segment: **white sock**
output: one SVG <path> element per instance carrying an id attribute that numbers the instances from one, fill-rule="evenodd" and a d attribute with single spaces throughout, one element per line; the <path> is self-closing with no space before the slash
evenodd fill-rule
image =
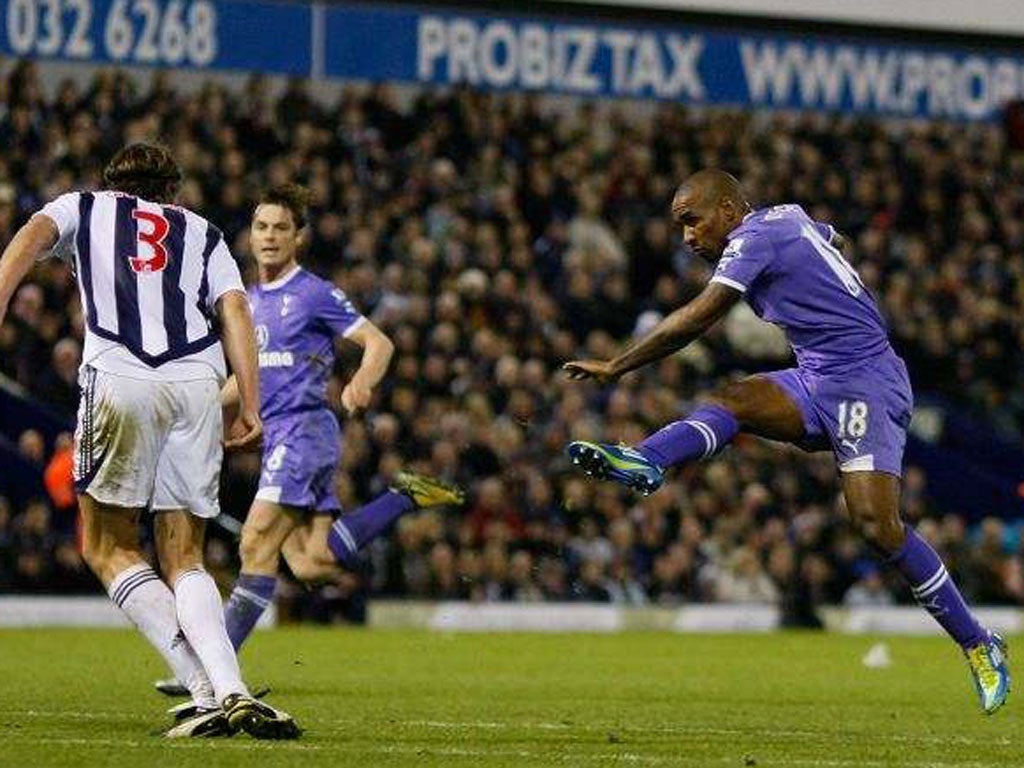
<path id="1" fill-rule="evenodd" d="M 140 563 L 126 569 L 116 576 L 109 586 L 108 592 L 111 598 L 162 656 L 179 681 L 188 688 L 196 705 L 203 707 L 217 707 L 213 688 L 202 664 L 183 634 L 177 619 L 174 595 L 153 569 L 147 563 Z"/>
<path id="2" fill-rule="evenodd" d="M 178 576 L 174 586 L 178 622 L 186 637 L 201 661 L 212 684 L 218 702 L 222 702 L 226 696 L 235 693 L 249 694 L 242 681 L 237 656 L 226 631 L 222 601 L 214 581 L 205 570 L 194 568 L 185 571 Z"/>

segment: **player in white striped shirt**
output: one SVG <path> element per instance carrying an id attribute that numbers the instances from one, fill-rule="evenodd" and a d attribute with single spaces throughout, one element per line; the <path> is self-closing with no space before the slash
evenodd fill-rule
<path id="1" fill-rule="evenodd" d="M 19 230 L 0 259 L 0 323 L 16 288 L 38 258 L 54 253 L 73 262 L 86 320 L 74 472 L 83 522 L 83 555 L 110 595 L 187 684 L 200 713 L 167 732 L 169 736 L 226 735 L 242 729 L 259 738 L 295 738 L 300 732 L 292 717 L 252 698 L 242 681 L 236 656 L 226 633 L 220 596 L 202 561 L 205 521 L 217 515 L 223 429 L 219 393 L 226 374 L 225 353 L 237 378 L 242 406 L 227 447 L 248 447 L 261 439 L 255 335 L 245 291 L 236 265 L 219 230 L 202 217 L 172 204 L 182 175 L 168 150 L 148 143 L 123 148 L 105 169 L 106 190 L 66 193 L 44 207 Z M 166 584 L 145 560 L 138 537 L 138 516 L 148 507 L 153 508 L 157 552 Z"/>

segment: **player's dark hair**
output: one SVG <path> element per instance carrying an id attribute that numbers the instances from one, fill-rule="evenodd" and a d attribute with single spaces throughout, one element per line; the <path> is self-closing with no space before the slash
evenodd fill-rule
<path id="1" fill-rule="evenodd" d="M 297 230 L 301 230 L 306 226 L 308 219 L 309 191 L 305 188 L 295 183 L 287 183 L 267 188 L 261 193 L 258 203 L 260 205 L 277 205 L 288 209 L 291 213 Z"/>
<path id="2" fill-rule="evenodd" d="M 171 203 L 175 199 L 182 176 L 180 168 L 169 150 L 160 144 L 140 142 L 128 145 L 117 152 L 104 170 L 103 176 L 106 188 L 111 189 L 161 203 Z"/>

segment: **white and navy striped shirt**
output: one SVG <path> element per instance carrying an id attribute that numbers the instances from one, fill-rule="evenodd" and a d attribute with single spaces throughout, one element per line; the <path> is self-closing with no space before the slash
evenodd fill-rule
<path id="1" fill-rule="evenodd" d="M 158 380 L 223 379 L 226 369 L 213 309 L 219 297 L 232 290 L 244 291 L 239 271 L 220 231 L 199 215 L 174 205 L 163 205 L 114 191 L 65 193 L 42 208 L 38 215 L 46 215 L 56 224 L 60 237 L 54 252 L 73 262 L 87 324 L 82 364 L 112 373 Z"/>

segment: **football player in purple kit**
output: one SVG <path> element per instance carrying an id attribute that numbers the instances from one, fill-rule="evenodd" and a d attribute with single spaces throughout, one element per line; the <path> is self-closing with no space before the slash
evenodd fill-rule
<path id="1" fill-rule="evenodd" d="M 671 314 L 614 359 L 573 361 L 564 365 L 570 377 L 607 383 L 683 348 L 703 334 L 743 298 L 760 318 L 783 327 L 798 360 L 795 368 L 750 377 L 718 387 L 686 418 L 668 425 L 634 447 L 578 441 L 567 446 L 572 461 L 593 477 L 613 480 L 648 495 L 661 486 L 667 468 L 717 454 L 741 431 L 815 450 L 833 450 L 850 519 L 870 545 L 907 579 L 917 600 L 961 647 L 968 661 L 983 710 L 990 715 L 1006 701 L 1010 680 L 1004 639 L 982 627 L 970 611 L 934 549 L 910 527 L 903 524 L 899 511 L 902 456 L 914 401 L 905 364 L 888 342 L 886 327 L 874 301 L 840 251 L 844 241 L 829 225 L 812 220 L 798 204 L 752 210 L 735 178 L 717 169 L 695 173 L 677 189 L 670 211 L 689 248 L 717 265 L 711 281 L 694 300 Z"/>
<path id="2" fill-rule="evenodd" d="M 342 406 L 350 416 L 369 407 L 374 390 L 385 375 L 393 353 L 393 343 L 375 325 L 359 313 L 339 288 L 301 268 L 297 261 L 307 221 L 305 190 L 291 184 L 265 191 L 252 217 L 251 244 L 258 266 L 258 284 L 248 289 L 256 329 L 261 377 L 261 416 L 264 422 L 263 462 L 258 491 L 240 535 L 241 573 L 226 607 L 227 632 L 238 649 L 272 598 L 282 548 L 295 573 L 310 581 L 329 579 L 340 566 L 354 568 L 358 552 L 406 511 L 462 503 L 462 491 L 428 477 L 399 472 L 391 489 L 361 508 L 332 520 L 340 507 L 332 483 L 340 458 L 340 428 L 327 402 L 326 385 L 332 371 L 335 339 L 341 337 L 364 348 L 360 365 L 341 393 Z M 234 402 L 230 379 L 222 399 L 227 408 Z M 285 545 L 288 540 L 304 542 L 302 547 Z"/>
<path id="3" fill-rule="evenodd" d="M 251 245 L 258 267 L 258 283 L 247 290 L 256 329 L 260 375 L 260 409 L 264 436 L 259 487 L 240 535 L 241 572 L 224 611 L 228 634 L 237 651 L 272 600 L 282 552 L 296 577 L 312 582 L 330 579 L 342 568 L 356 568 L 359 551 L 405 513 L 420 509 L 463 503 L 463 491 L 426 475 L 398 472 L 389 490 L 356 511 L 333 518 L 340 508 L 332 480 L 340 460 L 341 431 L 327 400 L 326 387 L 333 368 L 335 339 L 343 338 L 363 348 L 360 366 L 340 394 L 344 410 L 351 416 L 369 407 L 373 392 L 388 370 L 394 346 L 384 333 L 357 311 L 341 289 L 303 269 L 296 260 L 302 247 L 307 220 L 306 191 L 292 184 L 265 190 L 254 212 L 251 227 Z M 238 405 L 237 385 L 231 376 L 222 390 L 222 404 L 227 412 Z M 174 679 L 156 682 L 158 691 L 179 696 L 181 688 Z"/>

